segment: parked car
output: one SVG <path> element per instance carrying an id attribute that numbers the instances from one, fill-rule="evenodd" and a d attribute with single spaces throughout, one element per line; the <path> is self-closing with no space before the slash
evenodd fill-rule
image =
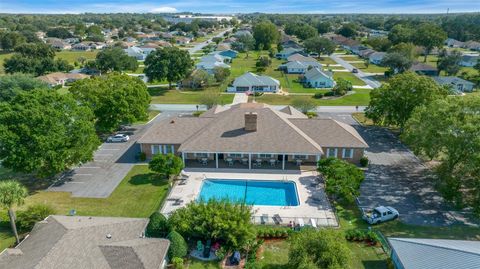
<path id="1" fill-rule="evenodd" d="M 129 140 L 129 136 L 125 134 L 115 134 L 117 135 L 110 136 L 107 138 L 107 142 L 127 142 Z"/>
<path id="2" fill-rule="evenodd" d="M 357 68 L 353 68 L 355 69 L 352 69 L 352 73 L 358 73 L 358 69 Z"/>
<path id="3" fill-rule="evenodd" d="M 363 216 L 362 218 L 370 224 L 376 224 L 387 221 L 392 220 L 393 220 L 399 217 L 399 212 L 395 209 L 393 207 L 387 206 L 379 206 L 372 210 L 364 210 L 363 212 Z"/>

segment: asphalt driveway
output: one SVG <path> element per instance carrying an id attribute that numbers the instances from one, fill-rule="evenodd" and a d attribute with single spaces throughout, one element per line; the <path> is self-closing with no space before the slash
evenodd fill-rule
<path id="1" fill-rule="evenodd" d="M 400 220 L 405 223 L 416 225 L 445 226 L 457 223 L 471 224 L 467 213 L 454 211 L 443 199 L 434 188 L 434 180 L 429 170 L 400 142 L 396 136 L 386 129 L 374 127 L 364 127 L 358 124 L 349 114 L 327 113 L 322 113 L 321 116 L 334 118 L 354 126 L 370 146 L 366 153 L 370 161 L 365 180 L 361 185 L 359 201 L 359 206 L 363 208 L 371 208 L 381 205 L 387 205 L 392 206 L 400 212 Z"/>
<path id="2" fill-rule="evenodd" d="M 48 191 L 70 192 L 73 197 L 100 198 L 106 198 L 111 194 L 136 162 L 135 156 L 140 150 L 139 145 L 135 143 L 154 122 L 168 118 L 181 112 L 166 112 L 160 114 L 150 123 L 143 125 L 134 126 L 135 131 L 130 136 L 130 140 L 125 143 L 103 143 L 95 153 L 93 161 L 84 164 L 74 169 L 63 180 L 49 187 Z"/>

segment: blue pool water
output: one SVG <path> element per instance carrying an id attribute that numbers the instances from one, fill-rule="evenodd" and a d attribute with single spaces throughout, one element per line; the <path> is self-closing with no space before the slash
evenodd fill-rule
<path id="1" fill-rule="evenodd" d="M 198 199 L 206 201 L 213 199 L 219 200 L 223 199 L 227 199 L 233 202 L 244 202 L 250 205 L 286 206 L 295 206 L 299 205 L 298 197 L 295 183 L 290 181 L 269 181 L 247 180 L 233 180 L 211 179 L 206 179 L 203 183 Z"/>

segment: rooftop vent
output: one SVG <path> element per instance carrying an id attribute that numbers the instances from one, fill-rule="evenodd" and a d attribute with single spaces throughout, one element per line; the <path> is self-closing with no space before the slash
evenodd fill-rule
<path id="1" fill-rule="evenodd" d="M 245 116 L 245 131 L 256 131 L 257 129 L 257 113 L 253 112 L 246 112 L 244 118 Z"/>
<path id="2" fill-rule="evenodd" d="M 111 239 L 112 237 L 112 235 L 111 234 L 107 234 L 106 237 L 107 239 Z"/>

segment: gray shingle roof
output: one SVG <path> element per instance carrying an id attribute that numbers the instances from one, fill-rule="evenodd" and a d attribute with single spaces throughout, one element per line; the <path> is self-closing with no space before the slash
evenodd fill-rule
<path id="1" fill-rule="evenodd" d="M 388 238 L 389 242 L 405 269 L 465 269 L 476 269 L 480 268 L 480 241 L 451 240 L 439 239 L 396 238 Z"/>
<path id="2" fill-rule="evenodd" d="M 278 111 L 267 105 L 258 103 L 246 103 L 227 107 L 217 106 L 204 113 L 201 117 L 175 118 L 171 120 L 165 120 L 154 125 L 147 132 L 139 141 L 139 143 L 165 144 L 181 144 L 179 152 L 220 152 L 245 153 L 252 152 L 256 153 L 323 154 L 322 146 L 349 147 L 359 147 L 364 148 L 369 146 L 351 126 L 329 119 L 319 120 L 309 119 L 302 113 L 292 107 L 288 106 Z M 258 116 L 257 121 L 257 132 L 245 132 L 244 114 L 250 112 L 256 112 Z"/>
<path id="3" fill-rule="evenodd" d="M 454 76 L 437 76 L 432 78 L 439 84 L 442 85 L 455 85 L 460 84 L 469 85 L 473 85 L 475 84 L 471 82 Z"/>
<path id="4" fill-rule="evenodd" d="M 249 72 L 248 72 L 238 77 L 234 80 L 233 85 L 236 87 L 241 87 L 262 86 L 280 86 L 280 82 L 277 80 L 271 77 L 262 75 L 257 75 L 253 73 Z"/>
<path id="5" fill-rule="evenodd" d="M 299 53 L 294 53 L 296 54 L 290 55 L 287 59 L 287 61 L 291 61 L 308 62 L 318 62 L 312 57 L 308 57 L 303 55 Z"/>
<path id="6" fill-rule="evenodd" d="M 93 268 L 143 268 L 147 269 L 160 268 L 164 259 L 169 246 L 169 241 L 164 239 L 148 239 L 140 238 L 148 222 L 149 219 L 133 218 L 90 217 L 72 216 L 49 216 L 46 220 L 36 224 L 29 236 L 16 248 L 21 255 L 10 255 L 8 250 L 0 253 L 0 268 L 18 269 L 33 268 L 39 269 L 64 268 L 88 269 Z M 110 239 L 106 235 L 111 235 Z"/>
<path id="7" fill-rule="evenodd" d="M 320 77 L 324 77 L 328 78 L 333 79 L 333 75 L 331 72 L 322 70 L 319 68 L 312 68 L 305 73 L 305 78 L 309 80 L 313 80 Z"/>

